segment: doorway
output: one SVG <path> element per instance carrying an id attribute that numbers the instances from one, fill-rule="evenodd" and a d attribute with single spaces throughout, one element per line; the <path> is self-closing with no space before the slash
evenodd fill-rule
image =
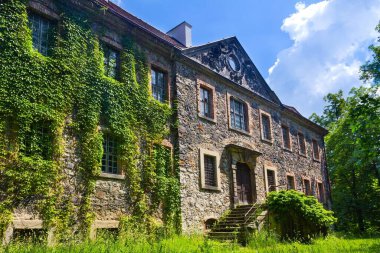
<path id="1" fill-rule="evenodd" d="M 241 205 L 248 204 L 252 204 L 253 202 L 252 182 L 251 171 L 249 167 L 246 163 L 237 163 L 236 166 L 236 175 L 237 189 L 237 193 L 240 206 Z"/>

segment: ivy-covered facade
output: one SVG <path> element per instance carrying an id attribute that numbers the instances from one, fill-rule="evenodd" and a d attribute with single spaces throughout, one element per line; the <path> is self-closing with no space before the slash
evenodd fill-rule
<path id="1" fill-rule="evenodd" d="M 293 108 L 283 104 L 265 82 L 235 37 L 196 47 L 188 45 L 190 26 L 185 22 L 166 35 L 106 0 L 75 1 L 71 0 L 10 0 L 0 2 L 0 232 L 4 242 L 10 242 L 15 231 L 43 229 L 49 242 L 58 242 L 76 238 L 94 238 L 100 229 L 115 229 L 150 234 L 160 231 L 164 233 L 176 233 L 202 230 L 209 219 L 218 219 L 223 212 L 237 205 L 264 201 L 268 191 L 289 187 L 315 195 L 329 207 L 329 187 L 324 156 L 323 137 L 326 131 L 303 117 Z M 185 41 L 175 32 L 181 32 L 181 25 L 185 30 Z"/>

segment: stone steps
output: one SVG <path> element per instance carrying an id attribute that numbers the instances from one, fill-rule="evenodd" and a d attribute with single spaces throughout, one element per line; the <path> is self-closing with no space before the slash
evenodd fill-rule
<path id="1" fill-rule="evenodd" d="M 254 224 L 255 220 L 261 223 L 264 221 L 263 215 L 264 216 L 268 215 L 265 211 L 260 214 L 255 213 L 260 206 L 261 205 L 256 204 L 254 205 L 245 205 L 239 206 L 231 210 L 229 214 L 217 223 L 208 234 L 207 237 L 214 240 L 223 241 L 231 241 L 233 240 L 244 241 L 244 235 L 246 234 L 244 231 L 248 226 L 251 227 L 250 224 Z"/>

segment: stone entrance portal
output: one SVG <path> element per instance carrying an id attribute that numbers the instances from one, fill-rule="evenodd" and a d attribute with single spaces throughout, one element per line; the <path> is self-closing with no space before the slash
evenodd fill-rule
<path id="1" fill-rule="evenodd" d="M 243 143 L 236 143 L 227 145 L 227 149 L 230 156 L 230 161 L 232 172 L 232 200 L 234 206 L 256 203 L 257 199 L 256 186 L 255 174 L 256 160 L 261 154 L 248 145 Z"/>

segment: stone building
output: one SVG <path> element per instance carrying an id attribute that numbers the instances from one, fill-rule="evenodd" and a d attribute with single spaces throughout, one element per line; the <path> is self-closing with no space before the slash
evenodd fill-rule
<path id="1" fill-rule="evenodd" d="M 177 101 L 178 132 L 172 132 L 164 143 L 168 148 L 178 147 L 182 226 L 183 232 L 204 231 L 206 222 L 219 218 L 226 210 L 242 205 L 264 202 L 268 192 L 283 189 L 295 189 L 317 197 L 326 207 L 330 206 L 329 198 L 330 192 L 325 156 L 324 139 L 327 131 L 304 117 L 294 108 L 283 103 L 270 88 L 236 37 L 229 38 L 198 46 L 191 45 L 191 25 L 183 22 L 165 34 L 107 0 L 96 0 L 78 1 L 70 0 L 65 4 L 90 15 L 93 29 L 97 34 L 100 26 L 108 28 L 99 35 L 99 40 L 106 45 L 104 54 L 107 76 L 115 77 L 123 37 L 131 36 L 146 53 L 150 67 L 151 95 L 156 99 L 173 105 Z M 125 212 L 125 202 L 124 175 L 119 174 L 117 159 L 108 148 L 112 146 L 112 141 L 106 136 L 104 142 L 104 151 L 102 173 L 96 183 L 96 189 L 92 201 L 96 216 L 93 228 L 117 228 L 119 216 Z M 42 54 L 46 54 L 47 45 L 44 41 L 45 32 L 49 26 L 59 23 L 60 13 L 53 0 L 29 0 L 29 18 L 33 26 L 33 46 Z M 42 221 L 25 209 L 16 211 L 13 223 L 8 230 L 9 238 L 15 229 L 42 228 Z M 70 136 L 66 136 L 64 160 L 68 170 L 74 169 L 77 159 L 73 141 Z"/>

